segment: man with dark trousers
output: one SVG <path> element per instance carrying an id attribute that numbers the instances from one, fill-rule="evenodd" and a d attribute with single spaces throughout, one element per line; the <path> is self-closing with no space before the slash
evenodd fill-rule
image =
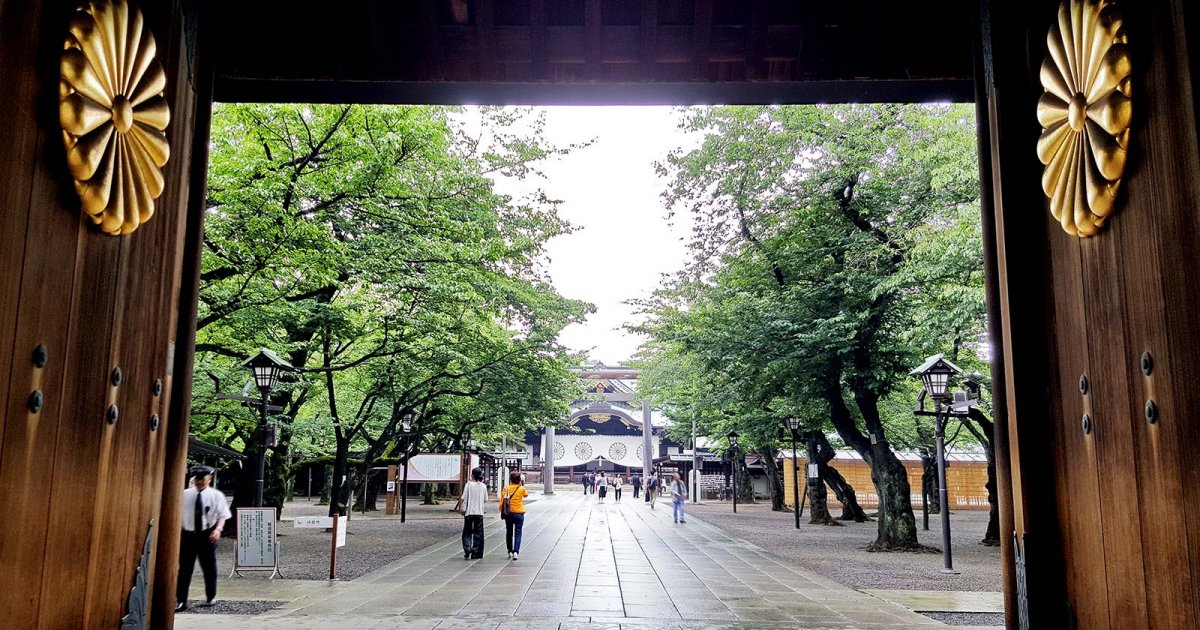
<path id="1" fill-rule="evenodd" d="M 226 520 L 231 517 L 225 495 L 211 486 L 214 469 L 207 466 L 196 466 L 191 469 L 192 486 L 184 491 L 182 517 L 182 537 L 180 547 L 179 572 L 177 584 L 176 612 L 186 610 L 188 591 L 196 560 L 199 559 L 205 582 L 206 605 L 211 605 L 216 600 L 217 573 L 216 558 L 217 543 Z"/>

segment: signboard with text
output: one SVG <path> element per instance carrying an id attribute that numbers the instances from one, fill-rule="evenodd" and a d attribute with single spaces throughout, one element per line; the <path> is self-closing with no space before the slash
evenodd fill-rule
<path id="1" fill-rule="evenodd" d="M 336 530 L 336 547 L 340 548 L 345 546 L 349 520 L 339 516 L 338 519 L 338 526 Z"/>
<path id="2" fill-rule="evenodd" d="M 462 456 L 457 454 L 421 454 L 413 457 L 409 465 L 407 481 L 411 483 L 451 483 L 461 481 Z"/>
<path id="3" fill-rule="evenodd" d="M 273 568 L 277 567 L 276 544 L 276 510 L 272 507 L 264 508 L 237 508 L 237 523 L 236 568 L 259 569 Z"/>

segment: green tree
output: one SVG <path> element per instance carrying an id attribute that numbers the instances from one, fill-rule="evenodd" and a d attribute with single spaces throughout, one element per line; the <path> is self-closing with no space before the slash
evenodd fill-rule
<path id="1" fill-rule="evenodd" d="M 973 117 L 966 108 L 946 106 L 837 106 L 708 108 L 688 115 L 683 127 L 706 135 L 699 149 L 674 152 L 659 168 L 671 181 L 663 197 L 672 209 L 694 215 L 693 262 L 681 277 L 644 305 L 650 317 L 646 329 L 654 338 L 671 339 L 698 356 L 709 372 L 728 374 L 742 400 L 759 408 L 778 410 L 812 400 L 821 400 L 839 438 L 868 462 L 881 504 L 876 549 L 918 548 L 906 471 L 891 448 L 880 402 L 904 382 L 918 352 L 909 333 L 918 309 L 912 298 L 918 287 L 907 272 L 926 226 L 953 225 L 963 207 L 977 204 L 978 192 L 974 163 L 960 159 L 974 132 Z"/>
<path id="2" fill-rule="evenodd" d="M 567 151 L 544 142 L 541 118 L 523 110 L 482 108 L 469 132 L 459 121 L 468 114 L 455 108 L 291 105 L 225 105 L 215 108 L 198 322 L 196 373 L 244 382 L 237 362 L 260 344 L 278 350 L 297 368 L 272 400 L 286 409 L 278 418 L 280 440 L 272 451 L 269 502 L 281 505 L 292 440 L 300 440 L 305 464 L 327 460 L 334 465 L 335 496 L 344 503 L 343 476 L 350 474 L 353 450 L 359 479 L 377 458 L 408 456 L 397 451 L 399 421 L 410 412 L 418 417 L 419 439 L 404 442 L 412 448 L 446 448 L 478 422 L 531 422 L 563 411 L 569 399 L 564 354 L 555 341 L 559 329 L 582 317 L 590 306 L 557 296 L 544 276 L 546 241 L 571 229 L 556 213 L 557 203 L 538 191 L 520 200 L 494 191 L 493 175 L 521 178 L 536 173 L 536 163 Z M 200 432 L 246 452 L 251 462 L 257 454 L 259 426 L 245 412 L 215 398 L 207 379 L 197 382 L 194 414 Z M 234 491 L 236 501 L 250 495 L 245 478 Z M 513 387 L 543 387 L 535 392 L 515 392 Z"/>

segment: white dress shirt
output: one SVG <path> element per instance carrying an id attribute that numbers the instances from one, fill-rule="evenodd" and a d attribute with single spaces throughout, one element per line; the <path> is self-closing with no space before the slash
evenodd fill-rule
<path id="1" fill-rule="evenodd" d="M 215 488 L 210 486 L 200 493 L 201 507 L 203 514 L 203 524 L 200 530 L 210 529 L 222 518 L 228 519 L 232 517 L 224 494 Z M 183 500 L 182 526 L 185 531 L 197 531 L 194 523 L 195 505 L 198 492 L 194 485 L 185 490 Z"/>
<path id="2" fill-rule="evenodd" d="M 469 481 L 466 486 L 462 496 L 464 515 L 469 516 L 476 515 L 483 516 L 485 507 L 487 499 L 487 488 L 484 483 L 477 481 Z"/>

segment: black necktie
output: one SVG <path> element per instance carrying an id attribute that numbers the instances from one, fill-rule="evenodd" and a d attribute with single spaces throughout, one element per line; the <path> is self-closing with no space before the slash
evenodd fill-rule
<path id="1" fill-rule="evenodd" d="M 204 529 L 203 524 L 203 516 L 202 497 L 201 497 L 203 490 L 198 489 L 195 497 L 194 514 L 194 532 L 200 532 Z"/>

